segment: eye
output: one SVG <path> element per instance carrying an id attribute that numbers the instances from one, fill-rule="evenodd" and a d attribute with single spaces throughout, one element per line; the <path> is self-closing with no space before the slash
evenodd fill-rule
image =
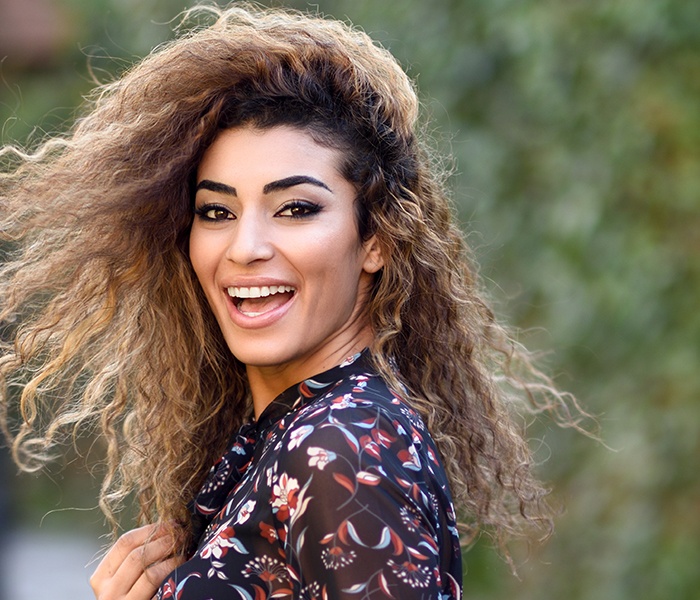
<path id="1" fill-rule="evenodd" d="M 217 205 L 205 205 L 195 210 L 195 214 L 204 221 L 217 222 L 236 218 L 231 211 L 224 207 Z"/>
<path id="2" fill-rule="evenodd" d="M 307 201 L 295 200 L 285 204 L 276 214 L 276 216 L 294 218 L 302 218 L 310 216 L 319 212 L 321 209 L 320 205 Z"/>

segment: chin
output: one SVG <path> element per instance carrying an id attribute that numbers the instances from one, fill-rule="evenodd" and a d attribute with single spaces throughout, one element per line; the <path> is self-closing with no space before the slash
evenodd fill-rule
<path id="1" fill-rule="evenodd" d="M 294 360 L 294 356 L 288 354 L 280 351 L 279 345 L 275 348 L 270 348 L 268 343 L 256 345 L 254 344 L 246 344 L 243 348 L 241 344 L 229 344 L 229 348 L 232 352 L 233 356 L 247 367 L 270 367 L 281 366 Z"/>

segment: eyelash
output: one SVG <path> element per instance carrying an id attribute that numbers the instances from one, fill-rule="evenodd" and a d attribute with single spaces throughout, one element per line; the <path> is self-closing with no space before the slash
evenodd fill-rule
<path id="1" fill-rule="evenodd" d="M 194 212 L 201 220 L 209 222 L 218 222 L 230 219 L 233 216 L 230 210 L 222 206 L 214 204 L 207 204 L 195 209 Z M 213 211 L 218 211 L 224 214 L 223 218 L 210 217 L 206 214 Z"/>
<path id="2" fill-rule="evenodd" d="M 307 201 L 294 200 L 287 203 L 275 214 L 278 215 L 283 212 L 290 211 L 289 219 L 301 219 L 309 217 L 321 211 L 321 205 Z M 294 214 L 294 209 L 301 209 L 304 214 Z"/>
<path id="3" fill-rule="evenodd" d="M 294 219 L 301 219 L 309 217 L 321 211 L 321 206 L 315 203 L 307 201 L 294 200 L 287 203 L 281 207 L 274 216 L 284 216 L 280 214 L 290 210 L 290 215 L 283 215 L 287 218 Z M 201 219 L 208 222 L 219 222 L 231 219 L 236 219 L 230 210 L 223 206 L 214 204 L 208 204 L 195 209 L 194 213 Z M 207 216 L 211 211 L 216 211 L 223 213 L 220 218 Z M 294 214 L 294 210 L 301 210 L 304 214 Z"/>

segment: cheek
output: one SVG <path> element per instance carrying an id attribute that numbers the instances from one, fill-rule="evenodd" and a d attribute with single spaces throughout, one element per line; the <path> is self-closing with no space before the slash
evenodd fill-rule
<path id="1" fill-rule="evenodd" d="M 323 287 L 324 295 L 333 299 L 332 302 L 339 302 L 339 295 L 348 296 L 354 294 L 358 288 L 362 278 L 362 266 L 363 258 L 361 250 L 354 238 L 347 238 L 343 240 L 341 235 L 319 245 L 316 251 L 309 254 L 306 264 L 309 266 L 309 270 L 314 272 Z"/>
<path id="2" fill-rule="evenodd" d="M 211 241 L 197 229 L 193 228 L 190 238 L 189 245 L 189 259 L 195 273 L 200 282 L 204 287 L 206 281 L 212 273 L 215 262 L 215 254 L 212 247 Z"/>

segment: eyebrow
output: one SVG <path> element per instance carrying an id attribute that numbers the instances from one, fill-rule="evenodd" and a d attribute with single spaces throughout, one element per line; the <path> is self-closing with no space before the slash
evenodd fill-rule
<path id="1" fill-rule="evenodd" d="M 327 190 L 331 192 L 333 191 L 323 182 L 315 178 L 304 175 L 295 175 L 265 184 L 263 190 L 263 194 L 267 194 L 272 192 L 286 189 L 303 184 L 310 184 Z"/>
<path id="2" fill-rule="evenodd" d="M 286 189 L 299 185 L 308 184 L 325 189 L 332 192 L 331 188 L 321 181 L 313 177 L 304 175 L 295 175 L 268 183 L 263 188 L 263 194 L 267 194 Z M 226 184 L 206 179 L 204 179 L 197 184 L 196 191 L 203 189 L 236 197 L 237 193 L 235 188 Z"/>
<path id="3" fill-rule="evenodd" d="M 236 188 L 222 183 L 206 179 L 201 181 L 197 184 L 196 191 L 198 191 L 201 189 L 209 190 L 213 192 L 227 194 L 225 195 L 237 196 Z"/>

